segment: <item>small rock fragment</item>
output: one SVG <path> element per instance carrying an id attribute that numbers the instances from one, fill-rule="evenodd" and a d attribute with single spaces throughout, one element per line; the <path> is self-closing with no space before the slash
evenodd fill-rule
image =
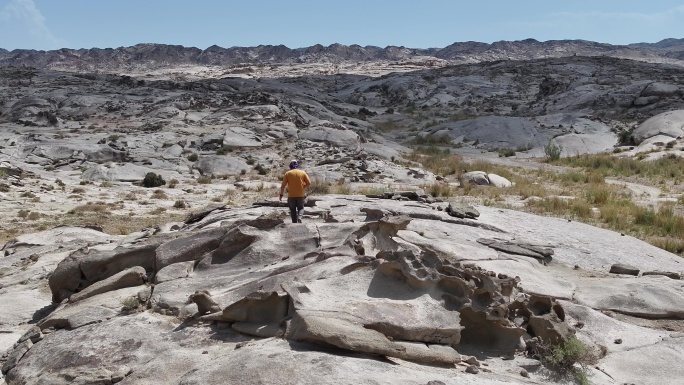
<path id="1" fill-rule="evenodd" d="M 478 367 L 474 365 L 471 365 L 467 367 L 465 371 L 466 373 L 477 374 L 479 373 L 479 369 Z"/>
<path id="2" fill-rule="evenodd" d="M 522 370 L 521 368 L 520 375 L 523 377 L 529 378 L 529 374 L 527 370 L 523 368 Z"/>
<path id="3" fill-rule="evenodd" d="M 615 274 L 622 274 L 629 275 L 638 276 L 639 273 L 639 269 L 629 265 L 625 264 L 613 264 L 611 267 L 609 272 Z"/>

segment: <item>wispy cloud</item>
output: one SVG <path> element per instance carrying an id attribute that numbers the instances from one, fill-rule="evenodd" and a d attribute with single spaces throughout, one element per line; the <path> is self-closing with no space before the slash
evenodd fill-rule
<path id="1" fill-rule="evenodd" d="M 54 36 L 47 26 L 45 18 L 35 4 L 33 0 L 11 0 L 5 7 L 0 10 L 0 20 L 5 21 L 12 21 L 17 22 L 25 26 L 27 32 L 33 37 L 41 41 L 46 46 L 50 48 L 59 48 L 65 46 L 65 41 Z"/>

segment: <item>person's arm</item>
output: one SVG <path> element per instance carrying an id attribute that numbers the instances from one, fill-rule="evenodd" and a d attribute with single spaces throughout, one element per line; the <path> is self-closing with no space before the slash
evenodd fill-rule
<path id="1" fill-rule="evenodd" d="M 287 186 L 287 176 L 284 176 L 281 184 L 279 196 L 279 199 L 281 202 L 284 194 L 285 187 Z"/>
<path id="2" fill-rule="evenodd" d="M 311 184 L 311 182 L 308 176 L 308 174 L 304 173 L 304 187 L 306 188 L 310 186 Z"/>

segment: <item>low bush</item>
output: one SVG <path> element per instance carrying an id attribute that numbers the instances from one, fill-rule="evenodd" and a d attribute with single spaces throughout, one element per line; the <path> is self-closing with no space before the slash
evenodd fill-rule
<path id="1" fill-rule="evenodd" d="M 155 190 L 153 193 L 151 198 L 154 199 L 167 199 L 168 197 L 168 195 L 162 190 Z"/>
<path id="2" fill-rule="evenodd" d="M 553 143 L 550 139 L 549 142 L 544 147 L 544 152 L 548 160 L 552 161 L 556 161 L 560 159 L 561 157 L 562 152 L 563 148 L 562 145 L 560 145 Z"/>
<path id="3" fill-rule="evenodd" d="M 166 184 L 166 182 L 161 175 L 153 173 L 154 172 L 148 172 L 145 176 L 143 180 L 142 184 L 144 187 L 149 188 L 158 187 Z"/>
<path id="4" fill-rule="evenodd" d="M 323 180 L 314 179 L 311 183 L 311 184 L 307 190 L 310 194 L 329 194 L 331 190 L 331 186 L 330 182 Z"/>
<path id="5" fill-rule="evenodd" d="M 589 373 L 587 367 L 596 362 L 596 355 L 591 352 L 580 340 L 575 337 L 571 337 L 566 341 L 556 345 L 546 344 L 541 344 L 535 349 L 534 354 L 544 365 L 564 376 L 571 375 L 579 385 L 589 385 Z"/>

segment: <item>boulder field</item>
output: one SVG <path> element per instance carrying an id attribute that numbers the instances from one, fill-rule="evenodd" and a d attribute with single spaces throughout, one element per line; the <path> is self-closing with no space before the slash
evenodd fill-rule
<path id="1" fill-rule="evenodd" d="M 61 227 L 19 237 L 5 244 L 0 262 L 0 340 L 2 373 L 7 384 L 222 384 L 227 383 L 304 384 L 334 383 L 347 384 L 553 384 L 563 381 L 526 352 L 537 343 L 558 343 L 576 336 L 597 358 L 588 369 L 593 384 L 676 384 L 684 375 L 680 361 L 684 351 L 684 290 L 680 275 L 684 268 L 681 258 L 628 236 L 576 222 L 490 207 L 460 208 L 457 202 L 379 199 L 358 195 L 328 195 L 309 198 L 303 224 L 288 224 L 286 209 L 275 201 L 258 202 L 247 208 L 217 207 L 192 216 L 184 223 L 117 237 L 86 228 Z M 636 267 L 623 275 L 614 265 Z"/>

